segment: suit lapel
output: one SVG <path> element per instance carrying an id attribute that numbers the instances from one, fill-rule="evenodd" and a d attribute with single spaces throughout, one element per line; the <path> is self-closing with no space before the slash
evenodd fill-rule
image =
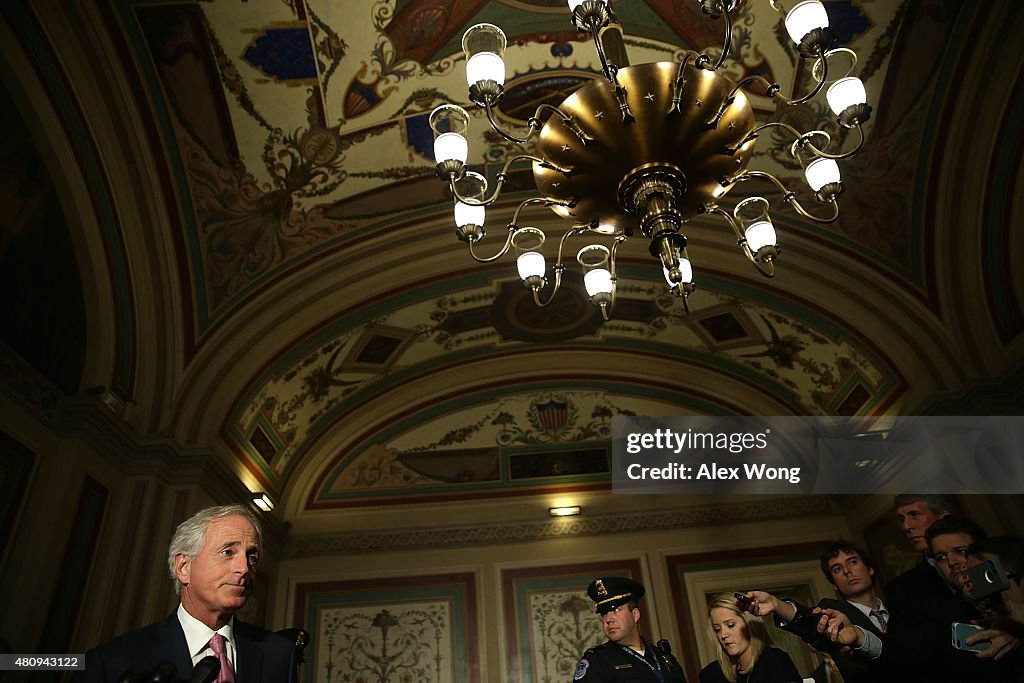
<path id="1" fill-rule="evenodd" d="M 175 611 L 170 616 L 160 623 L 160 637 L 158 646 L 159 656 L 159 661 L 169 661 L 174 663 L 177 671 L 176 678 L 186 680 L 190 677 L 193 666 L 185 635 Z"/>
<path id="2" fill-rule="evenodd" d="M 236 683 L 257 683 L 262 680 L 263 652 L 252 637 L 248 630 L 248 625 L 239 621 L 236 617 L 234 628 L 236 651 Z"/>

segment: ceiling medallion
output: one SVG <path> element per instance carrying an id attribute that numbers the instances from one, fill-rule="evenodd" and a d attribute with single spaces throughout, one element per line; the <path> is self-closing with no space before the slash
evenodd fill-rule
<path id="1" fill-rule="evenodd" d="M 535 138 L 539 156 L 521 154 L 508 158 L 490 195 L 484 177 L 467 169 L 469 116 L 463 108 L 448 103 L 435 109 L 430 116 L 438 175 L 450 186 L 455 198 L 456 235 L 479 263 L 497 260 L 513 249 L 521 278 L 538 306 L 548 306 L 559 289 L 564 271 L 563 255 L 568 239 L 587 235 L 597 240 L 576 252 L 589 298 L 609 320 L 616 300 L 616 254 L 620 245 L 638 230 L 649 240 L 649 253 L 659 260 L 670 291 L 685 303 L 695 282 L 682 225 L 697 214 L 719 215 L 731 228 L 741 250 L 762 275 L 773 278 L 780 249 L 766 198 L 754 194 L 739 201 L 731 213 L 716 203 L 741 182 L 762 181 L 781 193 L 781 200 L 812 221 L 829 224 L 840 215 L 836 199 L 843 189 L 836 160 L 851 157 L 865 142 L 861 126 L 871 115 L 862 81 L 852 74 L 857 54 L 846 48 L 830 49 L 835 37 L 823 4 L 817 0 L 800 1 L 786 14 L 785 25 L 802 59 L 813 59 L 814 88 L 803 96 L 788 98 L 780 94 L 781 86 L 757 75 L 733 83 L 721 69 L 729 57 L 736 0 L 698 0 L 705 15 L 724 24 L 725 32 L 719 59 L 688 51 L 680 61 L 629 65 L 625 57 L 621 28 L 607 0 L 567 0 L 575 27 L 592 35 L 603 74 L 580 87 L 557 106 L 542 103 L 528 121 L 528 133 L 521 138 L 504 131 L 495 120 L 494 109 L 503 96 L 505 35 L 496 25 L 479 24 L 468 29 L 463 38 L 470 100 L 485 110 L 490 127 L 508 142 L 523 144 Z M 858 131 L 859 142 L 851 150 L 827 152 L 832 138 L 822 130 L 802 132 L 780 120 L 758 124 L 743 88 L 762 86 L 767 96 L 787 106 L 804 104 L 826 89 L 826 98 L 840 125 Z M 479 256 L 475 246 L 484 236 L 485 208 L 499 197 L 512 162 L 530 160 L 539 197 L 527 199 L 516 208 L 503 245 L 491 256 Z M 779 128 L 794 139 L 789 151 L 803 169 L 815 200 L 827 208 L 813 212 L 806 209 L 793 191 L 769 172 L 747 169 L 759 134 L 769 128 Z M 518 222 L 523 208 L 544 205 L 572 223 L 558 242 L 550 292 L 543 247 L 547 236 L 541 229 Z M 830 61 L 848 60 L 850 66 L 840 78 L 829 79 Z M 784 12 L 777 0 L 767 0 L 777 12 Z"/>

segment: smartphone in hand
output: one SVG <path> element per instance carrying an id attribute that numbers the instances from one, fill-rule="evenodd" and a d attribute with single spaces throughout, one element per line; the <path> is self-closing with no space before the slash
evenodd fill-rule
<path id="1" fill-rule="evenodd" d="M 746 611 L 750 608 L 753 603 L 753 598 L 747 596 L 742 593 L 736 592 L 733 594 L 737 601 L 738 608 L 742 611 Z"/>
<path id="2" fill-rule="evenodd" d="M 1000 592 L 1009 587 L 1009 582 L 1003 567 L 998 559 L 991 559 L 970 568 L 966 571 L 970 584 L 969 594 L 972 599 L 981 599 Z"/>
<path id="3" fill-rule="evenodd" d="M 982 626 L 972 624 L 957 622 L 952 622 L 952 644 L 955 649 L 977 652 L 982 652 L 988 649 L 991 645 L 991 641 L 987 640 L 974 643 L 970 645 L 966 644 L 965 640 L 972 635 L 985 630 Z"/>

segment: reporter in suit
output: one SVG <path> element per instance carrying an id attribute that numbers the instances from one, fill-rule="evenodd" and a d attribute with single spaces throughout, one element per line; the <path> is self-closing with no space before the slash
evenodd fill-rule
<path id="1" fill-rule="evenodd" d="M 288 640 L 261 628 L 240 621 L 233 615 L 244 606 L 253 589 L 256 568 L 262 547 L 262 533 L 258 520 L 242 505 L 231 505 L 202 509 L 177 527 L 168 550 L 168 568 L 181 601 L 176 611 L 161 621 L 117 637 L 86 653 L 85 668 L 75 679 L 81 683 L 118 683 L 129 670 L 150 671 L 163 661 L 175 664 L 178 680 L 188 680 L 194 665 L 206 656 L 216 656 L 222 665 L 216 683 L 294 683 L 294 647 Z"/>
<path id="2" fill-rule="evenodd" d="M 767 592 L 751 591 L 746 594 L 752 600 L 749 612 L 763 616 L 772 614 L 778 626 L 800 637 L 815 649 L 831 657 L 845 683 L 885 683 L 889 681 L 905 680 L 893 669 L 900 663 L 887 656 L 883 659 L 882 639 L 889 624 L 888 610 L 875 593 L 874 584 L 875 569 L 872 560 L 863 549 L 847 541 L 839 540 L 829 545 L 819 558 L 822 572 L 836 590 L 837 599 L 823 598 L 814 608 L 786 599 L 780 599 Z M 825 611 L 831 616 L 840 613 L 846 616 L 845 624 L 857 638 L 853 643 L 836 643 L 818 629 Z"/>

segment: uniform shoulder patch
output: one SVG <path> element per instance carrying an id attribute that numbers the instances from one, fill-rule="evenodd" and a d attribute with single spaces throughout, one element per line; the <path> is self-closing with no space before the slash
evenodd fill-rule
<path id="1" fill-rule="evenodd" d="M 580 660 L 577 666 L 573 679 L 574 681 L 578 681 L 585 676 L 589 666 L 589 661 L 585 658 Z"/>

